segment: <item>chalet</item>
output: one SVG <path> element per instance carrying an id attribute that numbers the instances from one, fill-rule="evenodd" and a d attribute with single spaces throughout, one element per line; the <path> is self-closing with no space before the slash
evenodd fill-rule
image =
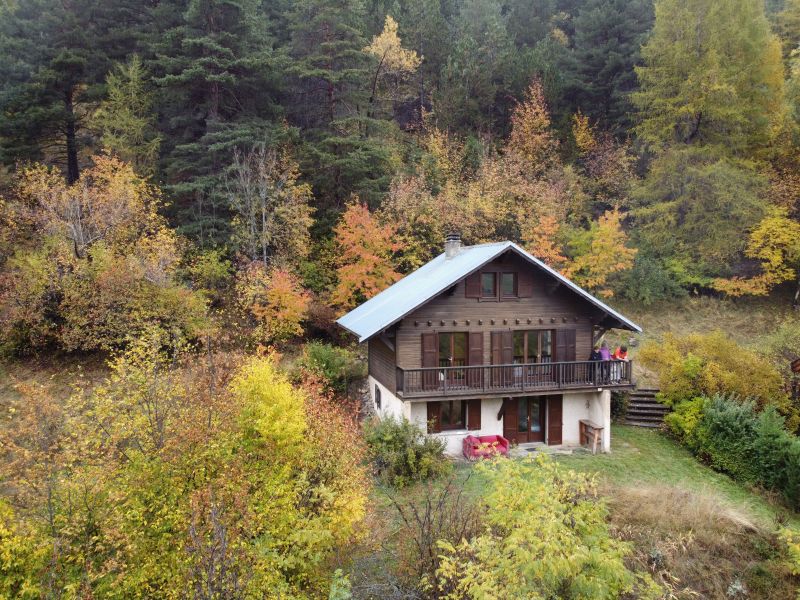
<path id="1" fill-rule="evenodd" d="M 610 449 L 610 390 L 633 387 L 631 361 L 588 361 L 593 346 L 609 328 L 641 332 L 638 326 L 512 242 L 462 246 L 458 236 L 448 236 L 444 253 L 339 319 L 338 324 L 368 344 L 370 395 L 377 414 L 404 416 L 426 428 L 429 434 L 445 437 L 448 453 L 459 454 L 463 438 L 468 435 L 500 435 L 517 444 L 579 445 L 583 422 L 603 430 L 598 440 L 603 451 Z"/>

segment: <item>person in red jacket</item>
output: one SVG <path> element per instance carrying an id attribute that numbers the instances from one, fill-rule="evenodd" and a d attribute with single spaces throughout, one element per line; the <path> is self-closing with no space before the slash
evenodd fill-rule
<path id="1" fill-rule="evenodd" d="M 628 361 L 628 354 L 626 345 L 618 346 L 610 358 L 615 361 Z M 619 383 L 622 377 L 624 367 L 621 363 L 617 362 L 612 364 L 612 383 Z"/>

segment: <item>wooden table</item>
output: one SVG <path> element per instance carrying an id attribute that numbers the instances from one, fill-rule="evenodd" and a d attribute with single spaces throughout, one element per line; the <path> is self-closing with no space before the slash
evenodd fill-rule
<path id="1" fill-rule="evenodd" d="M 582 446 L 591 444 L 592 450 L 592 454 L 596 454 L 598 443 L 602 440 L 603 427 L 589 420 L 579 420 L 580 428 L 580 443 Z"/>

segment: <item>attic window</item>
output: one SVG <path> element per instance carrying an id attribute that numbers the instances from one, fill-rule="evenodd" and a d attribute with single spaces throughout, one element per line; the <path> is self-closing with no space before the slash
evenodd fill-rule
<path id="1" fill-rule="evenodd" d="M 496 273 L 481 273 L 481 297 L 486 298 L 494 298 L 497 296 L 496 285 Z"/>
<path id="2" fill-rule="evenodd" d="M 517 273 L 501 273 L 501 296 L 507 298 L 512 298 L 518 296 L 517 279 Z"/>

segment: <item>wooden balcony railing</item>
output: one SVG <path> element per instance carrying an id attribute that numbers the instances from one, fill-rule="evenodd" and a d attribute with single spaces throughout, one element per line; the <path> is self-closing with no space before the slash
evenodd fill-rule
<path id="1" fill-rule="evenodd" d="M 403 398 L 439 396 L 523 394 L 527 392 L 553 391 L 605 387 L 627 387 L 633 385 L 632 374 L 632 361 L 583 361 L 469 366 L 454 366 L 410 369 L 397 368 L 397 394 Z"/>

